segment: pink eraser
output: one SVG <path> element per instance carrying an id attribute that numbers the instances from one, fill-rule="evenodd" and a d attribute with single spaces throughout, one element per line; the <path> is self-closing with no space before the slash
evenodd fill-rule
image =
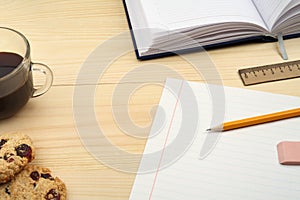
<path id="1" fill-rule="evenodd" d="M 291 142 L 283 141 L 285 142 L 280 142 L 277 146 L 278 155 L 279 163 L 283 165 L 300 165 L 300 142 Z"/>

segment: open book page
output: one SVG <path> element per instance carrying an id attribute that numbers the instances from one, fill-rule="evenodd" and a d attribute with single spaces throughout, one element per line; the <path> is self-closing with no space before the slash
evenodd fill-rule
<path id="1" fill-rule="evenodd" d="M 265 22 L 270 30 L 272 30 L 275 24 L 279 17 L 283 12 L 288 5 L 293 1 L 291 0 L 252 0 L 256 6 Z"/>
<path id="2" fill-rule="evenodd" d="M 269 33 L 268 29 L 252 1 L 253 0 L 230 0 L 232 1 L 216 0 L 211 1 L 203 0 L 186 0 L 182 1 L 166 0 L 125 0 L 127 5 L 132 25 L 134 29 L 134 33 L 140 56 L 153 55 L 165 52 L 172 52 L 188 48 L 196 48 L 212 44 L 225 43 L 229 41 L 241 40 L 247 38 L 261 36 Z"/>
<path id="3" fill-rule="evenodd" d="M 235 200 L 248 199 L 263 200 L 270 199 L 275 200 L 298 199 L 300 195 L 300 168 L 296 166 L 283 166 L 278 163 L 276 145 L 283 140 L 292 141 L 300 140 L 300 118 L 294 118 L 220 133 L 215 146 L 211 146 L 211 153 L 204 159 L 199 159 L 199 154 L 206 141 L 207 134 L 219 134 L 217 133 L 206 133 L 206 129 L 211 127 L 212 116 L 217 115 L 213 111 L 211 92 L 206 84 L 188 82 L 169 78 L 166 83 L 145 149 L 130 197 L 131 200 L 163 200 L 167 199 L 178 200 L 187 199 L 191 200 L 206 199 L 226 199 Z M 224 87 L 225 101 L 220 100 L 220 104 L 224 103 L 226 109 L 225 120 L 229 121 L 300 107 L 300 98 L 229 87 Z M 211 88 L 223 86 L 211 86 Z"/>
<path id="4" fill-rule="evenodd" d="M 141 0 L 142 5 L 147 19 L 150 27 L 155 28 L 159 28 L 171 31 L 174 30 L 183 29 L 196 26 L 202 26 L 219 23 L 234 22 L 252 23 L 257 25 L 264 28 L 262 29 L 267 29 L 257 10 L 256 9 L 251 0 L 232 0 L 228 1 L 220 0 L 215 0 L 211 1 L 205 0 L 185 0 L 181 1 L 167 0 Z"/>
<path id="5" fill-rule="evenodd" d="M 272 32 L 275 33 L 281 32 L 282 33 L 285 35 L 300 33 L 300 0 L 292 0 L 284 10 L 281 14 L 272 28 Z"/>

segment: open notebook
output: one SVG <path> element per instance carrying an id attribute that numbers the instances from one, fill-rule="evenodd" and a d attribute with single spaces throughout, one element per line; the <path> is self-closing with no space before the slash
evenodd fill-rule
<path id="1" fill-rule="evenodd" d="M 144 59 L 167 55 L 171 52 L 181 52 L 187 50 L 192 50 L 202 46 L 211 47 L 251 40 L 270 41 L 274 41 L 278 37 L 293 37 L 300 33 L 300 0 L 228 0 L 181 0 L 176 1 L 172 0 L 123 0 L 130 27 L 133 31 L 134 41 L 136 45 L 138 59 Z"/>
<path id="2" fill-rule="evenodd" d="M 210 138 L 205 130 L 210 127 L 213 114 L 211 95 L 212 88 L 222 86 L 212 86 L 208 88 L 206 84 L 195 83 L 172 79 L 167 79 L 165 86 L 151 131 L 150 136 L 147 142 L 137 175 L 132 190 L 130 200 L 164 200 L 168 199 L 177 200 L 186 199 L 190 200 L 207 199 L 221 200 L 228 199 L 233 200 L 250 199 L 263 200 L 270 199 L 274 200 L 299 199 L 300 195 L 300 166 L 283 166 L 278 163 L 276 145 L 281 141 L 286 140 L 290 141 L 300 140 L 300 118 L 294 118 L 221 133 Z M 300 107 L 300 98 L 235 88 L 224 87 L 225 95 L 225 120 L 228 121 L 288 109 Z M 204 157 L 200 158 L 201 151 L 211 152 Z M 222 101 L 215 107 L 222 108 Z M 194 113 L 198 114 L 196 124 Z M 188 130 L 197 132 L 192 133 Z"/>

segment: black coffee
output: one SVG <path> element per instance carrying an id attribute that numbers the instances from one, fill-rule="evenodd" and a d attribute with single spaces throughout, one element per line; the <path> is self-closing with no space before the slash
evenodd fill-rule
<path id="1" fill-rule="evenodd" d="M 33 91 L 33 87 L 32 78 L 31 72 L 27 72 L 23 70 L 17 73 L 25 73 L 23 74 L 18 74 L 19 76 L 12 77 L 13 81 L 11 84 L 17 85 L 16 89 L 15 89 L 7 94 L 3 95 L 5 91 L 1 91 L 1 86 L 0 88 L 0 119 L 8 118 L 15 114 L 18 110 L 24 106 L 32 95 Z M 0 52 L 0 80 L 11 73 L 17 68 L 22 61 L 23 57 L 19 55 L 14 53 L 4 52 Z M 10 85 L 6 85 L 4 89 L 10 88 Z"/>
<path id="2" fill-rule="evenodd" d="M 9 74 L 10 73 L 22 62 L 23 58 L 23 57 L 17 54 L 8 52 L 0 52 L 0 78 L 1 78 Z"/>

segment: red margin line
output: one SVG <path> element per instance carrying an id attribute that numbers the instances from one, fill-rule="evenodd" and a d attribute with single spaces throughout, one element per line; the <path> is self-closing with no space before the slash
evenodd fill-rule
<path id="1" fill-rule="evenodd" d="M 154 189 L 156 182 L 159 170 L 160 170 L 160 168 L 162 160 L 165 150 L 166 145 L 169 137 L 170 132 L 173 122 L 174 118 L 178 105 L 179 101 L 182 91 L 184 81 L 182 81 L 180 87 L 177 98 L 174 110 L 173 111 L 170 124 L 168 130 L 165 142 L 164 143 L 164 144 L 161 155 L 158 166 L 154 179 L 152 187 L 149 198 L 149 200 L 151 200 Z"/>

